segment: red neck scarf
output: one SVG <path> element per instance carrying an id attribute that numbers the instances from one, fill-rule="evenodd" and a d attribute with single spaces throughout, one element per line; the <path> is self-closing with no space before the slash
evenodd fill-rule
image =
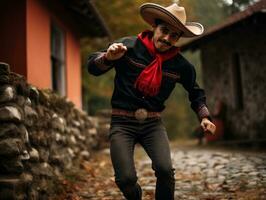
<path id="1" fill-rule="evenodd" d="M 179 48 L 175 47 L 173 47 L 165 52 L 161 53 L 157 51 L 155 47 L 152 39 L 153 35 L 152 31 L 147 30 L 139 34 L 138 33 L 138 38 L 145 46 L 149 52 L 155 59 L 141 72 L 136 81 L 134 86 L 141 92 L 146 96 L 154 96 L 158 94 L 160 89 L 162 77 L 162 63 L 167 60 L 173 57 L 179 53 Z"/>

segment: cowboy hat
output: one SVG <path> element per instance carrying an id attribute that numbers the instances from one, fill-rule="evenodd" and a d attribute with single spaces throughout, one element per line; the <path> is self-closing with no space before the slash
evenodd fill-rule
<path id="1" fill-rule="evenodd" d="M 199 23 L 193 22 L 186 22 L 186 15 L 184 7 L 180 7 L 175 3 L 167 7 L 164 7 L 157 4 L 151 3 L 145 3 L 140 6 L 140 13 L 143 19 L 149 24 L 153 26 L 155 26 L 155 19 L 160 19 L 165 22 L 169 24 L 174 30 L 183 31 L 182 37 L 191 37 L 198 36 L 202 34 L 204 30 L 203 26 Z"/>

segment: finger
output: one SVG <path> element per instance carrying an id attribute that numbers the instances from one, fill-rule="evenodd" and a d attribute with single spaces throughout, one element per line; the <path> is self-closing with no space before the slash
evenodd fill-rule
<path id="1" fill-rule="evenodd" d="M 204 132 L 205 131 L 207 130 L 204 123 L 201 123 L 201 126 Z"/>
<path id="2" fill-rule="evenodd" d="M 111 47 L 108 48 L 115 49 L 117 46 L 117 44 L 115 43 L 109 46 Z"/>
<path id="3" fill-rule="evenodd" d="M 124 51 L 127 51 L 127 47 L 125 46 L 122 47 Z"/>
<path id="4" fill-rule="evenodd" d="M 110 51 L 112 54 L 116 54 L 119 53 L 119 49 L 116 47 L 112 47 L 111 49 L 110 47 Z"/>
<path id="5" fill-rule="evenodd" d="M 111 45 L 115 48 L 120 48 L 121 44 L 119 43 L 115 43 Z"/>
<path id="6" fill-rule="evenodd" d="M 115 54 L 125 53 L 124 52 L 126 51 L 123 49 L 116 49 Z"/>
<path id="7" fill-rule="evenodd" d="M 122 49 L 124 45 L 121 43 L 116 43 L 112 45 L 114 49 Z"/>
<path id="8" fill-rule="evenodd" d="M 114 45 L 120 49 L 126 49 L 126 46 L 122 43 L 115 43 Z"/>
<path id="9" fill-rule="evenodd" d="M 123 43 L 115 43 L 116 46 L 120 47 L 124 46 Z"/>
<path id="10" fill-rule="evenodd" d="M 115 49 L 113 45 L 109 47 L 109 51 L 111 52 L 115 51 Z"/>
<path id="11" fill-rule="evenodd" d="M 209 125 L 211 126 L 207 129 L 213 134 L 215 133 L 215 127 L 213 125 Z"/>
<path id="12" fill-rule="evenodd" d="M 116 45 L 116 47 L 119 52 L 123 52 L 127 50 L 126 46 L 122 45 Z"/>

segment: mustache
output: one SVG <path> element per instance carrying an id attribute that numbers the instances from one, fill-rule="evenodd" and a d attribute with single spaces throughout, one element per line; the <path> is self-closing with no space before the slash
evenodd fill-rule
<path id="1" fill-rule="evenodd" d="M 169 46 L 171 46 L 171 43 L 165 40 L 161 39 L 159 39 L 159 41 Z"/>

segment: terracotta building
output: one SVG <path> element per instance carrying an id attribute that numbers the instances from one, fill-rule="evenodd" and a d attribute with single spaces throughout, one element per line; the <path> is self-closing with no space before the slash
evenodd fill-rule
<path id="1" fill-rule="evenodd" d="M 27 0 L 0 0 L 0 6 L 1 10 L 0 15 L 0 62 L 8 63 L 11 67 L 11 70 L 26 77 L 28 82 L 40 88 L 51 88 L 56 91 L 61 95 L 65 95 L 76 104 L 76 106 L 81 108 L 81 77 L 80 38 L 86 36 L 104 36 L 109 35 L 109 32 L 93 4 L 86 0 Z"/>
<path id="2" fill-rule="evenodd" d="M 209 98 L 209 103 L 213 110 L 215 102 L 220 101 L 224 103 L 226 107 L 225 116 L 225 138 L 234 138 L 241 140 L 266 141 L 266 137 L 265 133 L 266 127 L 266 77 L 265 79 L 266 70 L 266 1 L 262 0 L 242 11 L 233 15 L 222 23 L 207 30 L 204 35 L 188 42 L 182 46 L 182 51 L 193 50 L 200 50 L 202 66 L 204 87 Z"/>

